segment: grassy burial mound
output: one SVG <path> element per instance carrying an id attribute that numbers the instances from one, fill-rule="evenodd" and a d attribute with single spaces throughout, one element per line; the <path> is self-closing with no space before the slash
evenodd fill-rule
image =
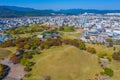
<path id="1" fill-rule="evenodd" d="M 98 73 L 102 70 L 99 64 L 98 65 L 98 60 L 97 56 L 90 54 L 85 51 L 82 51 L 75 47 L 71 46 L 63 46 L 61 47 L 54 47 L 50 49 L 46 50 L 43 51 L 43 54 L 42 54 L 38 56 L 38 55 L 33 58 L 33 61 L 37 62 L 36 63 L 31 73 L 33 75 L 27 80 L 44 80 L 46 76 L 50 78 L 52 79 L 50 80 L 86 80 L 94 78 L 96 73 Z"/>

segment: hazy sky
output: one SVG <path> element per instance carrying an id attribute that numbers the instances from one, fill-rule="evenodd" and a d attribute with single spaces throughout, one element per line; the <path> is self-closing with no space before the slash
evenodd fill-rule
<path id="1" fill-rule="evenodd" d="M 90 9 L 119 9 L 120 11 L 120 0 L 0 0 L 0 5 L 5 5 L 18 6 L 29 7 L 39 9 L 56 9 L 54 10 L 61 9 L 66 9 L 75 8 Z"/>

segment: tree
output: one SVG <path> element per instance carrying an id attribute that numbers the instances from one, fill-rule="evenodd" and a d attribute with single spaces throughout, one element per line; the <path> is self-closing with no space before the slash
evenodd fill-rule
<path id="1" fill-rule="evenodd" d="M 64 31 L 64 27 L 59 27 L 60 32 L 61 31 Z"/>
<path id="2" fill-rule="evenodd" d="M 24 45 L 24 49 L 30 49 L 30 45 L 26 44 Z"/>
<path id="3" fill-rule="evenodd" d="M 21 64 L 27 67 L 31 67 L 32 66 L 32 62 L 31 62 L 27 59 L 22 59 L 20 62 Z"/>
<path id="4" fill-rule="evenodd" d="M 9 40 L 5 41 L 2 45 L 2 47 L 14 47 L 15 45 L 13 41 L 12 40 Z"/>
<path id="5" fill-rule="evenodd" d="M 21 42 L 16 45 L 18 48 L 24 48 L 25 43 L 23 42 Z"/>
<path id="6" fill-rule="evenodd" d="M 119 52 L 115 52 L 112 56 L 114 60 L 116 60 L 120 61 L 120 50 Z"/>
<path id="7" fill-rule="evenodd" d="M 3 67 L 0 63 L 0 74 L 3 70 Z"/>
<path id="8" fill-rule="evenodd" d="M 0 79 L 2 80 L 3 76 L 4 78 L 4 72 L 5 74 L 4 69 L 4 68 L 2 64 L 0 64 Z"/>
<path id="9" fill-rule="evenodd" d="M 10 57 L 10 61 L 11 61 L 15 64 L 20 63 L 21 58 L 19 56 L 15 56 L 11 58 Z"/>
<path id="10" fill-rule="evenodd" d="M 41 54 L 40 50 L 34 50 L 29 52 L 31 53 L 30 54 L 32 55 Z"/>
<path id="11" fill-rule="evenodd" d="M 50 48 L 50 44 L 49 46 L 48 42 L 44 42 L 40 44 L 40 48 L 42 49 L 46 49 Z"/>
<path id="12" fill-rule="evenodd" d="M 113 47 L 113 40 L 111 39 L 106 39 L 106 40 L 109 44 L 108 43 L 108 47 Z"/>
<path id="13" fill-rule="evenodd" d="M 29 52 L 25 52 L 23 55 L 23 56 L 25 59 L 29 59 L 33 58 L 32 54 Z"/>

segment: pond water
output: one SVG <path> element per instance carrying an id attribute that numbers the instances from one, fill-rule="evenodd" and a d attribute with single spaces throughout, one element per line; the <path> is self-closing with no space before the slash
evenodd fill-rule
<path id="1" fill-rule="evenodd" d="M 1 35 L 0 38 L 0 42 L 4 42 L 4 39 Z"/>

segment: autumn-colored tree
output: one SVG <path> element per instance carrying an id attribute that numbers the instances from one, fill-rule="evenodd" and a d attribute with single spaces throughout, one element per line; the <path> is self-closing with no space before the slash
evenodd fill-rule
<path id="1" fill-rule="evenodd" d="M 19 56 L 15 56 L 11 58 L 10 57 L 10 61 L 15 64 L 20 63 L 21 58 Z"/>
<path id="2" fill-rule="evenodd" d="M 115 52 L 112 56 L 114 60 L 116 60 L 120 61 L 120 50 L 119 52 Z"/>
<path id="3" fill-rule="evenodd" d="M 111 39 L 106 39 L 106 42 L 108 42 L 108 47 L 113 47 L 113 40 Z"/>
<path id="4" fill-rule="evenodd" d="M 25 43 L 23 42 L 21 42 L 16 45 L 18 49 L 19 48 L 24 48 Z"/>
<path id="5" fill-rule="evenodd" d="M 59 27 L 60 32 L 61 31 L 64 31 L 64 27 Z"/>

